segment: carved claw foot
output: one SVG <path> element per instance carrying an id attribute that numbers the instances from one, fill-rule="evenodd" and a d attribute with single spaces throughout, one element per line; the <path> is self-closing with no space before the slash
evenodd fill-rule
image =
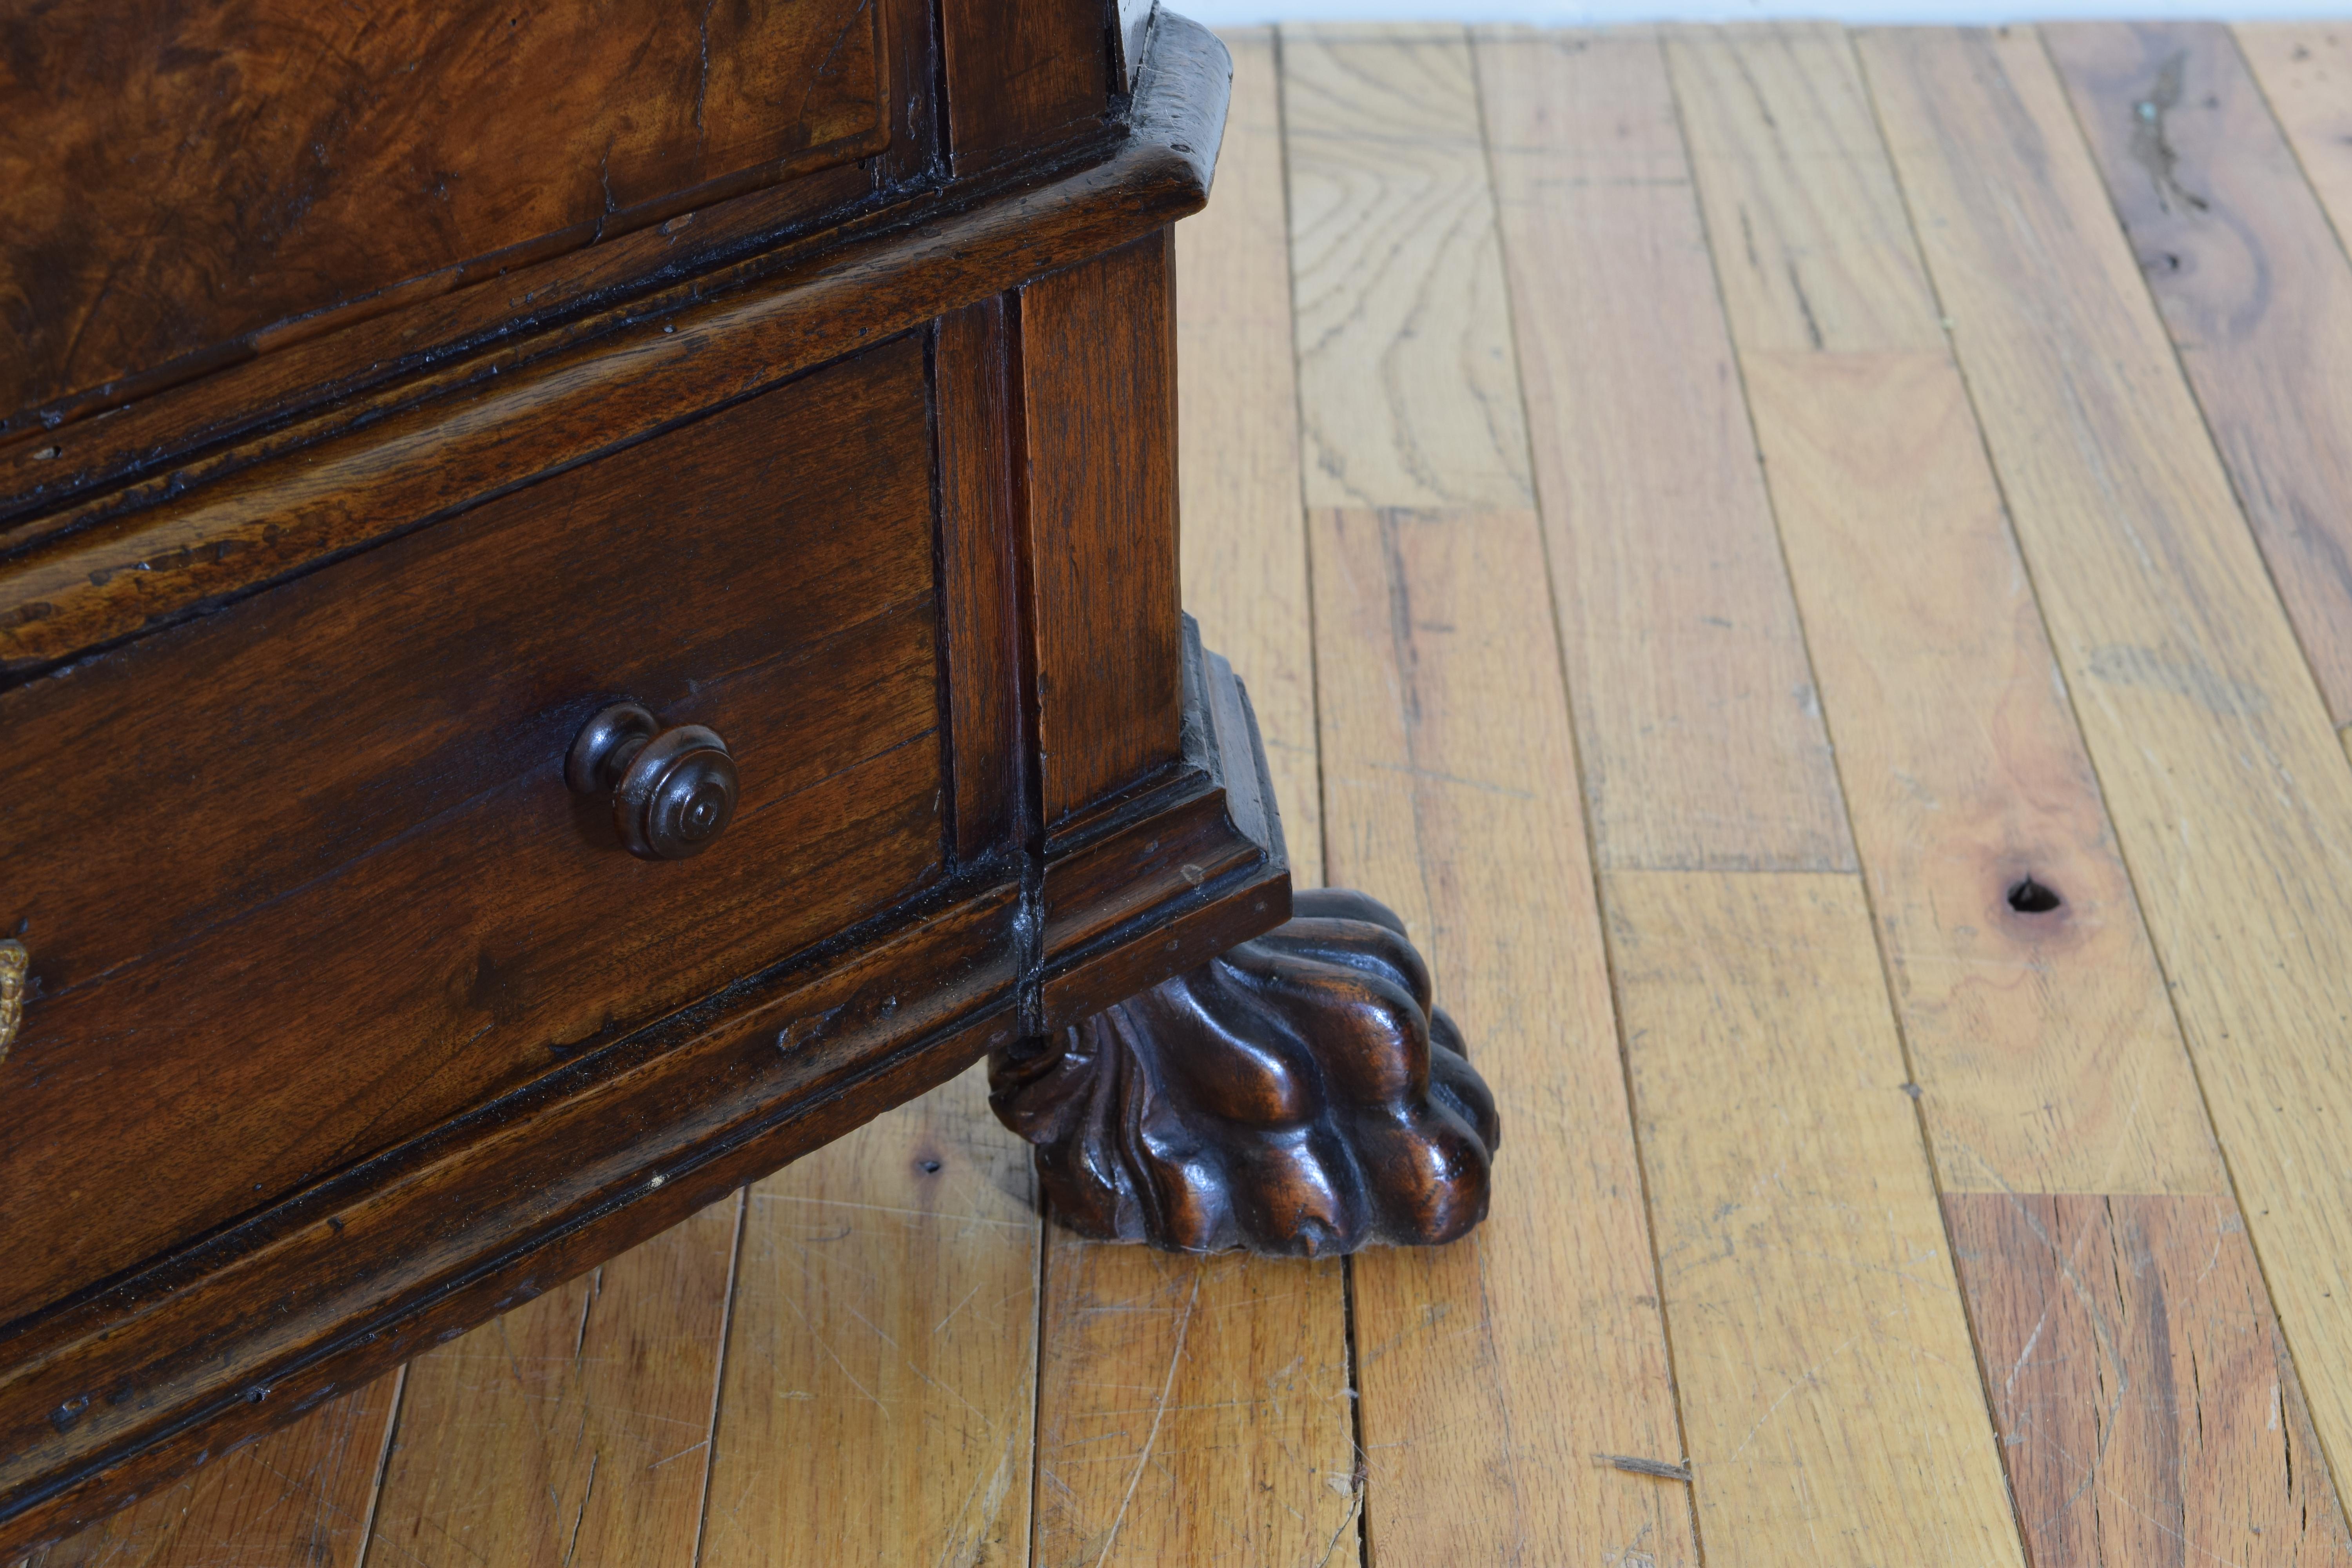
<path id="1" fill-rule="evenodd" d="M 1486 1216 L 1498 1126 L 1494 1103 L 1450 1019 L 1432 1010 L 1429 973 L 1394 913 L 1359 892 L 1300 891 L 1287 924 L 1048 1038 L 1028 1040 L 991 1060 L 992 1102 L 1002 1121 L 1037 1147 L 1036 1166 L 1051 1206 L 1076 1231 L 1192 1252 L 1243 1247 L 1267 1254 L 1333 1255 L 1376 1244 L 1437 1244 L 1460 1237 Z"/>

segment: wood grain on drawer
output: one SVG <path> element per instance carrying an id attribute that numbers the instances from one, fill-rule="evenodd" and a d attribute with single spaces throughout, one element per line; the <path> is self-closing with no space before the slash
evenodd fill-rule
<path id="1" fill-rule="evenodd" d="M 12 330 L 0 335 L 0 414 L 16 415 L 105 384 L 152 381 L 175 361 L 234 359 L 377 306 L 502 274 L 509 267 L 619 235 L 739 191 L 856 159 L 887 146 L 892 69 L 884 30 L 923 26 L 921 12 L 897 0 L 807 0 L 766 6 L 533 6 L 471 0 L 435 5 L 324 5 L 296 0 L 192 6 L 151 0 L 85 0 L 7 25 L 0 59 L 0 188 L 11 193 L 11 221 L 0 237 L 0 297 Z"/>
<path id="2" fill-rule="evenodd" d="M 588 1046 L 903 900 L 940 875 L 942 837 L 929 414 L 921 343 L 908 337 L 237 605 L 0 697 L 15 787 L 0 922 L 24 925 L 37 988 L 0 1088 L 0 1321 L 107 1275 L 511 1089 Z M 561 761 L 579 725 L 617 694 L 647 703 L 664 724 L 708 723 L 734 749 L 743 784 L 736 817 L 715 846 L 688 862 L 638 861 L 616 847 L 607 809 L 567 792 Z"/>

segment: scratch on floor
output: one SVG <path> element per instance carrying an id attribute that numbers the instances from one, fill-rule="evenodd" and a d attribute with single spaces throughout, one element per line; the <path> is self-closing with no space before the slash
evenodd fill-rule
<path id="1" fill-rule="evenodd" d="M 932 1331 L 935 1336 L 943 1331 L 948 1323 L 977 1295 L 982 1288 L 982 1283 L 976 1283 L 934 1327 Z"/>
<path id="2" fill-rule="evenodd" d="M 1192 1290 L 1179 1321 L 1158 1408 L 1120 1504 L 1097 1561 L 1097 1568 L 1107 1562 L 1120 1530 L 1136 1489 L 1149 1463 L 1182 1355 L 1199 1294 L 1201 1273 L 1194 1271 Z"/>
<path id="3" fill-rule="evenodd" d="M 593 1493 L 600 1454 L 592 1451 L 583 1493 L 577 1511 L 563 1561 L 566 1567 L 572 1563 L 577 1548 L 581 1525 Z"/>
<path id="4" fill-rule="evenodd" d="M 1785 1401 L 1799 1389 L 1811 1384 L 1817 1373 L 1860 1341 L 1864 1334 L 1858 1331 L 1811 1365 L 1791 1381 L 1759 1416 L 1728 1458 L 1736 1460 Z"/>

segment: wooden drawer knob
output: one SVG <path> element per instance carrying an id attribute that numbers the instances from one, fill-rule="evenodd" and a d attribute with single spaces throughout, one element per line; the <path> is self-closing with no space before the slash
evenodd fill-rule
<path id="1" fill-rule="evenodd" d="M 568 753 L 564 775 L 572 791 L 589 796 L 610 795 L 617 836 L 633 855 L 650 859 L 682 859 L 699 853 L 717 838 L 732 816 L 738 796 L 738 772 L 725 742 L 708 727 L 688 724 L 660 731 L 653 713 L 641 704 L 624 700 L 603 709 L 583 728 Z"/>

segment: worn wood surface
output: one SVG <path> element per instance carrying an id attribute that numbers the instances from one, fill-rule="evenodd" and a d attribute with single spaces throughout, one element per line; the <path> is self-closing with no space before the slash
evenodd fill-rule
<path id="1" fill-rule="evenodd" d="M 1858 878 L 1790 874 L 1854 867 L 1843 802 L 1751 431 L 1708 241 L 1727 238 L 1703 220 L 1662 45 L 1646 37 L 1500 37 L 1486 42 L 1489 112 L 1559 601 L 1621 1016 L 1701 1539 L 1717 1559 L 2022 1563 L 1990 1427 L 1977 1399 L 1966 1321 L 1906 1081 L 1909 1075 L 1874 952 L 1868 905 Z M 1824 154 L 1801 121 L 1746 145 L 1777 177 L 1730 264 L 1802 223 L 1805 161 Z M 1734 306 L 1744 321 L 1803 318 L 1812 273 L 1835 271 L 1848 251 L 1884 269 L 1886 247 L 1833 240 Z M 1937 1478 L 1895 1504 L 1898 1478 Z M 1870 331 L 1863 310 L 1840 333 Z"/>
<path id="2" fill-rule="evenodd" d="M 1921 1107 L 1944 1191 L 2223 1193 L 2226 1181 L 2162 981 L 1955 370 L 1940 353 L 1801 356 L 1767 352 L 1747 358 L 1748 384 L 1840 761 L 1895 1001 L 1921 1089 Z M 2060 900 L 2053 909 L 2019 910 L 2011 899 L 2028 879 Z M 1955 724 L 1955 710 L 1988 716 L 1984 724 Z"/>
<path id="3" fill-rule="evenodd" d="M 1319 510 L 1312 515 L 1328 876 L 1379 890 L 1406 920 L 1507 1120 L 1489 1222 L 1455 1247 L 1364 1255 L 1355 1260 L 1355 1321 L 1370 1563 L 1386 1568 L 1435 1562 L 1540 1562 L 1556 1553 L 1674 1568 L 1698 1562 L 1684 1488 L 1595 1463 L 1596 1453 L 1675 1463 L 1683 1458 L 1583 833 L 1570 788 L 1575 758 L 1549 628 L 1537 520 L 1526 511 L 1495 513 Z"/>
<path id="4" fill-rule="evenodd" d="M 2352 27 L 2334 20 L 2237 24 L 2231 30 L 2242 55 L 2259 83 L 2261 92 L 2293 149 L 2301 171 L 2327 213 L 2339 237 L 2352 232 Z"/>
<path id="5" fill-rule="evenodd" d="M 1864 88 L 1849 43 L 1839 29 L 1813 26 L 1678 35 L 1674 54 L 1684 103 L 1702 95 L 1700 58 L 1753 86 L 1710 107 L 1727 139 L 1802 145 L 1775 189 L 1734 162 L 1699 163 L 1709 208 L 1770 209 L 1780 216 L 1743 230 L 1739 255 L 1717 225 L 1718 265 L 1734 270 L 1754 253 L 1807 279 L 1807 298 L 1822 315 L 1866 323 L 1833 349 L 1791 348 L 1767 308 L 1730 310 L 1748 392 L 1912 1066 L 2029 1554 L 2037 1565 L 2143 1560 L 2155 1542 L 2182 1542 L 2224 1561 L 2253 1562 L 2341 1537 L 2341 1514 L 2325 1473 L 2238 1406 L 2150 1394 L 2172 1386 L 2175 1357 L 2160 1335 L 2124 1332 L 2105 1308 L 2083 1305 L 2101 1353 L 2038 1351 L 2016 1321 L 2021 1302 L 2050 1303 L 2050 1269 L 2028 1248 L 1969 1246 L 1961 1218 L 2041 1204 L 2204 1217 L 2194 1267 L 2173 1269 L 2157 1308 L 2174 1321 L 2274 1336 L 2267 1297 L 2242 1288 L 2256 1270 L 2184 1045 L 1956 366 L 1942 348 L 1891 166 L 1874 126 L 1836 110 Z M 1828 245 L 1810 213 L 1834 197 L 1851 227 L 1887 237 L 1858 265 Z M 2261 1504 L 2183 1508 L 2219 1475 Z M 2030 1431 L 2016 1414 L 2018 1367 L 2034 1366 Z M 2135 1441 L 2109 1446 L 2115 1411 L 2136 1411 Z M 2029 879 L 2053 907 L 2013 907 Z M 2144 1545 L 2117 1521 L 2157 1521 Z M 1805 63 L 1793 77 L 1770 66 L 1790 57 Z"/>
<path id="6" fill-rule="evenodd" d="M 632 1251 L 412 1362 L 375 1510 L 373 1536 L 378 1561 L 441 1564 L 495 1563 L 555 1568 L 576 1562 L 646 1564 L 649 1568 L 692 1568 L 710 1457 L 710 1436 L 744 1202 L 738 1193 Z"/>
<path id="7" fill-rule="evenodd" d="M 2021 1563 L 1991 1429 L 1975 1393 L 1967 1325 L 1939 1219 L 1858 879 L 1843 875 L 1854 862 L 1822 716 L 1757 458 L 1661 43 L 1644 36 L 1548 38 L 1505 34 L 1482 40 L 1488 110 L 1568 671 L 1610 934 L 1613 973 L 1701 1542 L 1726 1561 Z M 1894 1505 L 1896 1477 L 1937 1479 Z"/>
<path id="8" fill-rule="evenodd" d="M 1054 1226 L 1047 1236 L 1043 1382 L 1038 1393 L 1035 1563 L 1059 1568 L 1220 1561 L 1302 1567 L 1350 1558 L 1362 1494 L 1354 1446 L 1341 1259 L 1271 1259 L 1230 1253 L 1199 1258 L 1087 1240 Z"/>
<path id="9" fill-rule="evenodd" d="M 899 1109 L 750 1189 L 698 1560 L 709 1568 L 779 1568 L 852 1563 L 949 1563 L 980 1568 L 1026 1560 L 1036 1361 L 1039 1233 L 1026 1147 L 1003 1131 L 987 1109 L 984 1079 L 974 1071 L 923 1100 Z"/>
<path id="10" fill-rule="evenodd" d="M 1595 851 L 1603 868 L 1850 869 L 1853 854 L 1835 795 L 1832 761 L 1780 563 L 1658 43 L 1647 35 L 1543 35 L 1498 32 L 1481 38 L 1478 53 L 1527 401 Z"/>
<path id="11" fill-rule="evenodd" d="M 2336 724 L 2352 721 L 2352 522 L 2343 500 L 2352 490 L 2352 388 L 2339 369 L 2352 354 L 2352 266 L 2229 33 L 2218 24 L 2083 23 L 2045 29 L 2044 34 L 2118 217 L 2163 319 Z"/>
<path id="12" fill-rule="evenodd" d="M 1865 352 L 1941 351 L 1944 342 L 1891 166 L 1883 154 L 1870 100 L 1843 29 L 1829 25 L 1776 23 L 1747 27 L 1677 27 L 1665 37 L 1675 94 L 1728 322 L 1743 356 L 1761 351 Z M 1655 87 L 1643 94 L 1654 122 Z"/>
<path id="13" fill-rule="evenodd" d="M 1968 1325 L 1872 944 L 1869 911 L 1856 877 L 1619 871 L 1603 879 L 1612 952 L 1701 1535 L 1716 1562 L 2023 1565 L 1994 1434 L 1979 1391 Z"/>
<path id="14" fill-rule="evenodd" d="M 1461 29 L 1433 24 L 1424 27 L 1285 29 L 1282 37 L 1283 106 L 1307 502 L 1316 506 L 1524 507 L 1530 498 L 1529 468 L 1471 54 Z"/>
<path id="15" fill-rule="evenodd" d="M 2259 1255 L 2324 1446 L 2339 1454 L 2352 1436 L 2343 1299 L 2352 1299 L 2352 1187 L 2334 1153 L 2352 1095 L 2331 1046 L 2333 1021 L 2352 1012 L 2352 784 L 2311 670 L 2303 657 L 2039 38 L 2010 34 L 1864 33 L 1861 47 L 1892 153 L 2063 670 Z"/>
<path id="16" fill-rule="evenodd" d="M 1405 918 L 1497 1100 L 1519 1106 L 1496 1160 L 1494 1215 L 1466 1245 L 1439 1253 L 1372 1254 L 1353 1263 L 1368 1561 L 1499 1561 L 1563 1549 L 1666 1564 L 1696 1560 L 1687 1500 L 1674 1488 L 1593 1465 L 1594 1451 L 1680 1458 L 1635 1165 L 1622 1108 L 1583 831 L 1557 786 L 1574 766 L 1565 706 L 1547 648 L 1550 632 L 1497 242 L 1473 56 L 1460 29 L 1431 27 L 1388 37 L 1347 29 L 1283 33 L 1300 401 L 1311 531 L 1328 877 L 1377 891 Z"/>
<path id="17" fill-rule="evenodd" d="M 1945 348 L 1921 263 L 1846 35 L 1825 25 L 1677 31 L 1669 45 L 1679 100 L 1692 114 L 1696 163 L 1748 395 L 1879 930 L 1944 1191 L 2220 1193 L 2224 1180 L 2187 1058 L 1960 378 Z M 1803 279 L 1804 310 L 1838 327 L 1817 343 L 1791 335 L 1791 295 L 1730 287 L 1743 269 L 1762 279 Z M 2011 909 L 2008 895 L 2029 878 L 2062 900 L 2034 914 Z M 1955 713 L 1987 714 L 1986 723 L 1955 724 Z"/>
<path id="18" fill-rule="evenodd" d="M 2229 1197 L 1964 1193 L 1943 1199 L 1955 1254 L 1967 1282 L 1989 1391 L 2029 1549 L 2036 1567 L 2182 1562 L 2308 1565 L 2352 1562 L 2352 1543 L 2236 1207 Z"/>

